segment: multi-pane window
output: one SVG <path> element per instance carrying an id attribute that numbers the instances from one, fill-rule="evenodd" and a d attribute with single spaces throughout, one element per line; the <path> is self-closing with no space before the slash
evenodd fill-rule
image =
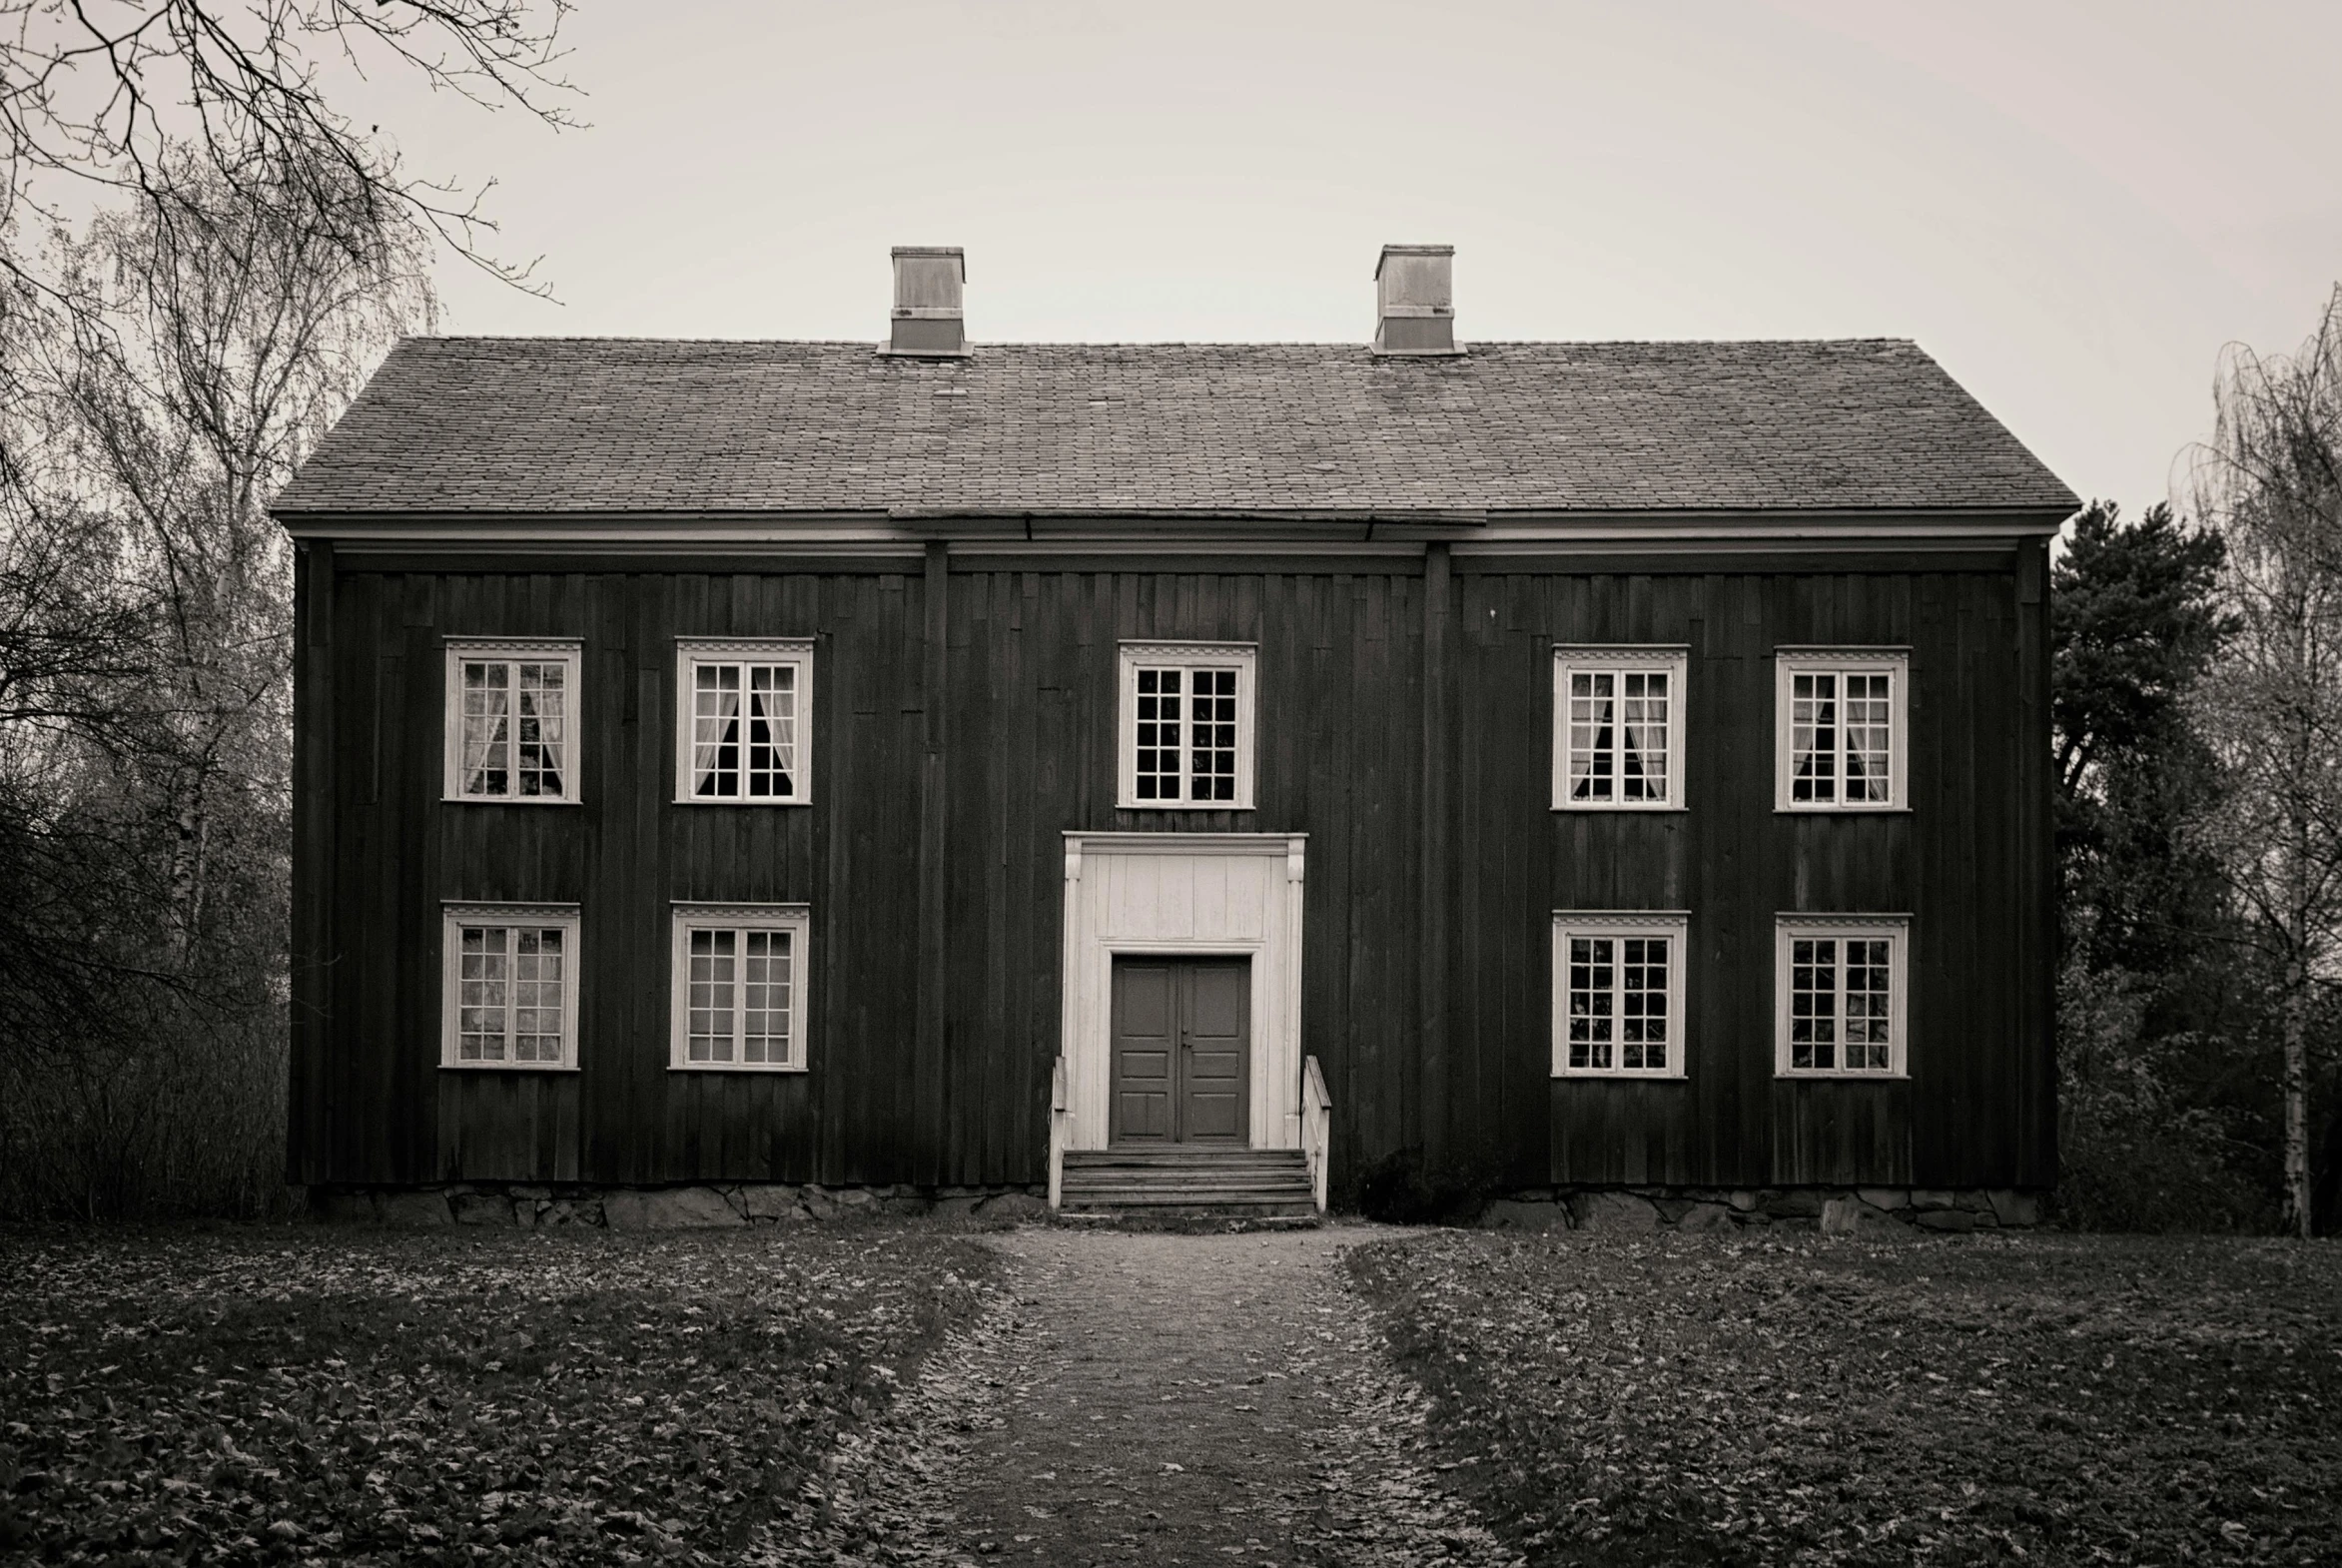
<path id="1" fill-rule="evenodd" d="M 812 645 L 807 639 L 683 639 L 678 646 L 678 801 L 701 803 L 801 804 L 808 800 Z"/>
<path id="2" fill-rule="evenodd" d="M 578 920 L 573 906 L 448 905 L 443 913 L 444 968 L 443 1067 L 563 1069 L 574 1068 Z"/>
<path id="3" fill-rule="evenodd" d="M 1554 805 L 1556 809 L 1676 809 L 1681 808 L 1686 657 L 1684 650 L 1646 647 L 1609 649 L 1557 647 L 1555 673 Z"/>
<path id="4" fill-rule="evenodd" d="M 1904 1071 L 1905 984 L 1908 923 L 1898 917 L 1784 917 L 1780 920 L 1777 939 L 1777 1071 L 1787 1074 L 1900 1076 Z"/>
<path id="5" fill-rule="evenodd" d="M 1820 650 L 1778 654 L 1778 806 L 1788 810 L 1893 809 L 1906 803 L 1908 657 L 1899 652 Z"/>
<path id="6" fill-rule="evenodd" d="M 489 639 L 448 642 L 446 674 L 445 794 L 452 799 L 480 801 L 572 802 L 576 799 L 578 643 L 529 639 Z"/>
<path id="7" fill-rule="evenodd" d="M 809 918 L 804 906 L 741 906 L 677 905 L 674 916 L 673 1069 L 788 1071 L 805 1067 L 804 999 Z"/>
<path id="8" fill-rule="evenodd" d="M 1252 686 L 1254 650 L 1247 645 L 1125 644 L 1121 650 L 1122 706 L 1119 804 L 1125 807 L 1251 808 Z"/>
<path id="9" fill-rule="evenodd" d="M 1624 913 L 1557 913 L 1554 925 L 1553 1070 L 1556 1075 L 1627 1075 L 1677 1077 L 1684 1076 L 1684 966 L 1688 918 L 1680 914 Z"/>

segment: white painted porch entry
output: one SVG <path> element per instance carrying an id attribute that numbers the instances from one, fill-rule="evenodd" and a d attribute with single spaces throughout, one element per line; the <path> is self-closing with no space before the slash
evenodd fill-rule
<path id="1" fill-rule="evenodd" d="M 1066 833 L 1063 987 L 1062 1106 L 1053 1129 L 1053 1173 L 1059 1153 L 1109 1148 L 1113 963 L 1118 955 L 1248 957 L 1250 964 L 1249 1145 L 1256 1150 L 1302 1148 L 1300 1023 L 1304 855 L 1307 835 L 1152 832 Z"/>

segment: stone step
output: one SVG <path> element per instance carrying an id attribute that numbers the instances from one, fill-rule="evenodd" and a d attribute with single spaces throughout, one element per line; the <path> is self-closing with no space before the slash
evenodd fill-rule
<path id="1" fill-rule="evenodd" d="M 1305 1181 L 1268 1181 L 1252 1182 L 1197 1179 L 1177 1182 L 1110 1181 L 1068 1181 L 1061 1184 L 1061 1191 L 1068 1195 L 1103 1197 L 1122 1194 L 1162 1194 L 1168 1196 L 1208 1192 L 1226 1192 L 1275 1198 L 1310 1194 L 1312 1187 Z"/>
<path id="2" fill-rule="evenodd" d="M 1068 1171 L 1064 1184 L 1068 1186 L 1159 1186 L 1168 1190 L 1184 1186 L 1243 1186 L 1278 1191 L 1289 1186 L 1309 1187 L 1308 1171 Z"/>
<path id="3" fill-rule="evenodd" d="M 1210 1185 L 1177 1188 L 1140 1187 L 1066 1188 L 1061 1193 L 1067 1202 L 1146 1204 L 1150 1205 L 1230 1202 L 1312 1202 L 1312 1194 L 1307 1187 L 1268 1189 Z"/>
<path id="4" fill-rule="evenodd" d="M 1066 1169 L 1106 1166 L 1137 1166 L 1178 1168 L 1214 1168 L 1243 1166 L 1267 1168 L 1305 1167 L 1305 1159 L 1299 1151 L 1184 1147 L 1159 1149 L 1133 1148 L 1098 1151 L 1068 1151 L 1063 1158 Z"/>
<path id="5" fill-rule="evenodd" d="M 1154 1178 L 1092 1174 L 1079 1176 L 1069 1176 L 1062 1183 L 1064 1190 L 1159 1190 L 1171 1191 L 1207 1188 L 1278 1192 L 1310 1189 L 1309 1181 L 1280 1176 L 1245 1178 L 1237 1176 L 1185 1176 L 1174 1178 Z"/>
<path id="6" fill-rule="evenodd" d="M 1064 1158 L 1061 1184 L 1062 1211 L 1087 1217 L 1118 1213 L 1161 1215 L 1218 1215 L 1291 1218 L 1314 1217 L 1315 1207 L 1305 1160 L 1298 1151 L 1184 1147 L 1069 1152 Z"/>

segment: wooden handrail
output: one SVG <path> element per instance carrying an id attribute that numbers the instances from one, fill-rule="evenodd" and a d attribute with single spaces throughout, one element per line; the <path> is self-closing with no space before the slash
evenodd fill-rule
<path id="1" fill-rule="evenodd" d="M 1061 1054 L 1054 1059 L 1052 1073 L 1048 1180 L 1048 1202 L 1053 1211 L 1059 1207 L 1062 1199 L 1063 1161 L 1071 1133 L 1070 1098 L 1067 1062 Z"/>
<path id="2" fill-rule="evenodd" d="M 1313 1055 L 1304 1057 L 1302 1091 L 1302 1144 L 1316 1208 L 1322 1213 L 1327 1204 L 1331 1099 L 1326 1089 L 1318 1060 Z"/>

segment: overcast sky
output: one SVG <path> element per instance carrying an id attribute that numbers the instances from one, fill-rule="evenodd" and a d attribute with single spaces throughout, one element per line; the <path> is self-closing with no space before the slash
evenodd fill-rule
<path id="1" fill-rule="evenodd" d="M 537 257 L 559 304 L 530 300 L 454 264 L 440 268 L 445 330 L 460 333 L 876 339 L 885 334 L 891 244 L 966 246 L 970 334 L 978 341 L 1347 341 L 1371 336 L 1373 258 L 1385 240 L 1455 244 L 1458 333 L 1466 340 L 1908 336 L 1930 351 L 2077 490 L 2139 507 L 2164 495 L 2177 453 L 2208 430 L 2210 378 L 2224 342 L 2291 351 L 2308 333 L 2342 266 L 2342 4 L 1826 0 L 1498 4 L 877 0 L 820 4 L 583 1 L 567 32 L 583 130 L 563 132 L 381 84 L 359 109 L 382 118 L 416 172 L 495 180 L 504 256 Z"/>

